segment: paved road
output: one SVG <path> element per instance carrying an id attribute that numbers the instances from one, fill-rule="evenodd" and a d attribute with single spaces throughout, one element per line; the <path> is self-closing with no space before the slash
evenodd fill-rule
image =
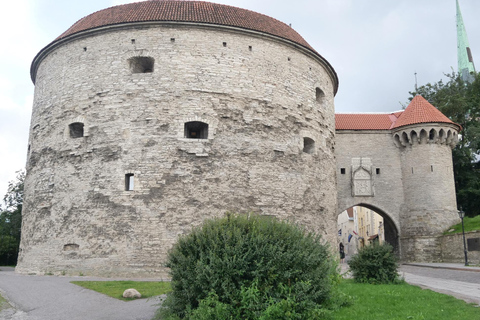
<path id="1" fill-rule="evenodd" d="M 423 266 L 402 265 L 399 270 L 400 274 L 404 276 L 405 280 L 409 283 L 438 292 L 456 297 L 470 303 L 474 303 L 480 306 L 480 268 L 465 268 L 461 265 L 443 264 L 423 264 Z"/>
<path id="2" fill-rule="evenodd" d="M 70 281 L 79 280 L 99 280 L 98 278 L 78 277 L 32 276 L 15 274 L 12 268 L 6 271 L 2 266 L 0 273 L 0 292 L 14 307 L 0 311 L 0 319 L 5 320 L 83 320 L 149 320 L 153 317 L 161 298 L 127 301 L 121 301 L 87 289 L 71 284 Z"/>

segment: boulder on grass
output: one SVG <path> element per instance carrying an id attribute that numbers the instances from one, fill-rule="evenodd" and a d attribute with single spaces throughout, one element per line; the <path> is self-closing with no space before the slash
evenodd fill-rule
<path id="1" fill-rule="evenodd" d="M 124 291 L 123 296 L 125 298 L 141 298 L 141 294 L 135 289 L 131 288 Z"/>

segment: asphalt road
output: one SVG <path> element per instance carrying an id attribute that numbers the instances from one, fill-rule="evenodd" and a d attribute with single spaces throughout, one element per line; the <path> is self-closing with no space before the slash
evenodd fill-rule
<path id="1" fill-rule="evenodd" d="M 70 281 L 81 280 L 99 280 L 94 278 L 84 277 L 31 276 L 15 274 L 12 268 L 7 269 L 0 267 L 0 292 L 13 306 L 0 311 L 0 319 L 5 320 L 122 320 L 151 320 L 160 302 L 160 298 L 123 301 L 71 284 Z"/>
<path id="2" fill-rule="evenodd" d="M 450 295 L 463 300 L 469 303 L 473 303 L 480 306 L 480 268 L 474 268 L 464 267 L 460 264 L 428 264 L 423 264 L 423 267 L 407 265 L 401 265 L 399 271 L 408 283 L 415 285 L 441 293 Z M 462 268 L 469 271 L 458 270 Z"/>

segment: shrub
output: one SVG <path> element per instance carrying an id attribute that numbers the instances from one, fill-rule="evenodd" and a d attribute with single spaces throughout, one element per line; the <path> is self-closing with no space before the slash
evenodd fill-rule
<path id="1" fill-rule="evenodd" d="M 380 245 L 375 243 L 373 245 L 367 246 L 359 250 L 358 254 L 354 255 L 348 263 L 353 276 L 356 282 L 367 283 L 381 283 L 383 284 L 399 282 L 397 257 L 393 252 L 392 246 L 388 244 L 384 244 Z"/>
<path id="2" fill-rule="evenodd" d="M 193 319 L 272 319 L 276 313 L 288 310 L 292 317 L 283 319 L 310 319 L 304 315 L 316 313 L 325 306 L 332 294 L 335 279 L 338 279 L 337 267 L 329 255 L 329 250 L 318 235 L 305 232 L 302 228 L 271 218 L 254 215 L 241 215 L 227 214 L 226 217 L 207 221 L 200 227 L 193 230 L 190 234 L 180 238 L 169 253 L 167 265 L 171 270 L 172 288 L 160 312 L 167 319 L 184 318 Z"/>

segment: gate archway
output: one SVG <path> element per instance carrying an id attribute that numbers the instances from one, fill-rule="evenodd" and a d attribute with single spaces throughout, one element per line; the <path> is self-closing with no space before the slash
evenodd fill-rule
<path id="1" fill-rule="evenodd" d="M 394 252 L 400 257 L 399 229 L 396 225 L 394 220 L 383 210 L 373 205 L 364 203 L 359 203 L 338 212 L 339 216 L 343 212 L 350 208 L 357 207 L 363 207 L 372 210 L 383 218 L 384 241 L 390 244 L 394 248 Z"/>

